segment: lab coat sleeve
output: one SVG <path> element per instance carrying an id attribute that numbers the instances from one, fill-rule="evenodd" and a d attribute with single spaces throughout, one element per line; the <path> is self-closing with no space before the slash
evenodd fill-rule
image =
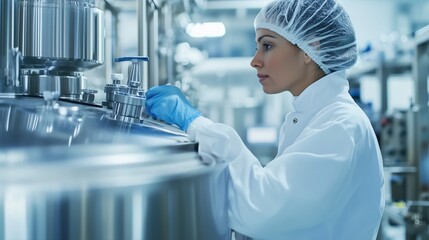
<path id="1" fill-rule="evenodd" d="M 200 154 L 229 162 L 230 183 L 229 188 L 229 199 L 230 205 L 229 214 L 231 227 L 237 231 L 255 238 L 264 238 L 278 234 L 285 231 L 297 231 L 321 224 L 332 214 L 336 214 L 331 210 L 340 208 L 351 194 L 347 194 L 352 190 L 353 186 L 347 186 L 346 176 L 351 172 L 354 147 L 353 139 L 345 128 L 338 124 L 328 124 L 325 128 L 311 129 L 305 129 L 295 142 L 264 168 L 255 157 L 245 146 L 235 131 L 226 125 L 213 123 L 200 128 L 196 132 L 196 139 L 199 143 L 199 150 Z"/>
<path id="2" fill-rule="evenodd" d="M 240 151 L 247 149 L 239 136 L 234 129 L 224 124 L 214 123 L 210 120 L 204 117 L 200 116 L 193 121 L 187 131 L 190 140 L 196 140 L 199 144 L 199 153 L 205 162 L 210 162 L 214 161 L 221 162 L 230 162 L 237 157 Z M 257 159 L 253 157 L 255 162 L 259 163 Z"/>

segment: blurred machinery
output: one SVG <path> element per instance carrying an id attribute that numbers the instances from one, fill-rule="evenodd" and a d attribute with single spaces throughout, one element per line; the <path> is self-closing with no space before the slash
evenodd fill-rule
<path id="1" fill-rule="evenodd" d="M 406 112 L 398 110 L 393 113 L 393 114 L 388 116 L 384 116 L 381 120 L 381 135 L 380 144 L 383 148 L 382 153 L 385 166 L 393 166 L 402 164 L 406 164 L 407 148 L 407 129 Z"/>
<path id="2" fill-rule="evenodd" d="M 158 34 L 165 34 L 166 25 L 171 24 L 172 3 L 185 8 L 192 1 L 157 1 L 137 0 L 139 19 L 139 49 L 137 57 L 116 58 L 115 62 L 130 61 L 127 82 L 122 84 L 123 76 L 115 73 L 110 57 L 115 55 L 114 39 L 105 39 L 106 24 L 106 18 L 114 19 L 118 9 L 109 1 L 91 0 L 1 0 L 0 5 L 0 141 L 0 240 L 33 239 L 228 239 L 230 234 L 226 211 L 227 197 L 226 193 L 227 177 L 224 164 L 202 163 L 197 154 L 197 143 L 187 141 L 186 134 L 174 126 L 149 118 L 144 114 L 145 90 L 174 74 L 170 55 L 157 54 Z M 85 71 L 103 66 L 113 72 L 111 80 L 104 88 L 105 97 L 102 105 L 93 96 L 104 89 L 87 89 Z"/>
<path id="3" fill-rule="evenodd" d="M 406 194 L 409 207 L 406 217 L 406 239 L 429 239 L 429 202 L 428 194 L 429 192 L 428 185 L 422 181 L 423 177 L 429 175 L 429 169 L 425 168 L 424 160 L 427 160 L 429 143 L 429 126 L 428 95 L 427 84 L 429 73 L 429 26 L 418 31 L 415 38 L 416 50 L 413 64 L 414 76 L 414 90 L 415 101 L 408 112 L 407 120 L 408 124 L 408 143 L 407 160 L 408 166 L 417 168 L 414 174 L 407 174 L 406 185 Z"/>
<path id="4" fill-rule="evenodd" d="M 412 64 L 414 87 L 414 101 L 408 110 L 397 110 L 383 116 L 380 121 L 381 127 L 380 140 L 380 144 L 383 156 L 386 182 L 386 204 L 385 215 L 380 229 L 384 234 L 386 228 L 391 226 L 395 227 L 401 226 L 404 230 L 404 239 L 410 240 L 423 239 L 429 239 L 429 135 L 429 126 L 428 95 L 427 84 L 429 73 L 429 28 L 427 27 L 417 31 L 415 38 L 415 55 Z M 381 234 L 378 239 L 395 239 Z M 387 101 L 384 101 L 385 110 Z"/>
<path id="5" fill-rule="evenodd" d="M 383 158 L 386 188 L 386 207 L 384 217 L 380 229 L 380 233 L 377 239 L 394 240 L 405 239 L 409 240 L 420 239 L 429 239 L 429 151 L 429 134 L 428 87 L 427 83 L 429 74 L 429 27 L 425 27 L 416 32 L 413 40 L 405 43 L 397 43 L 398 46 L 403 45 L 401 49 L 394 48 L 395 52 L 402 52 L 402 54 L 395 54 L 388 58 L 383 53 L 375 55 L 375 59 L 366 59 L 363 55 L 359 64 L 348 72 L 348 77 L 351 82 L 351 86 L 359 86 L 362 77 L 366 75 L 374 75 L 379 84 L 380 108 L 379 116 L 375 116 L 373 123 L 378 136 Z M 412 102 L 405 109 L 389 109 L 388 103 L 389 98 L 388 83 L 391 76 L 395 74 L 399 75 L 403 74 L 410 75 L 413 85 Z M 403 238 L 389 237 L 385 228 L 396 228 L 403 232 Z"/>

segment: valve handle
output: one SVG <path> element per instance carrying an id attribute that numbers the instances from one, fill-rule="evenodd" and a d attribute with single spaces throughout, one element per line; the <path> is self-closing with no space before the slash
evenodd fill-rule
<path id="1" fill-rule="evenodd" d="M 134 61 L 147 61 L 147 62 L 149 61 L 149 57 L 145 56 L 124 56 L 126 57 L 121 57 L 115 58 L 115 62 Z"/>
<path id="2" fill-rule="evenodd" d="M 128 80 L 127 84 L 130 89 L 129 88 L 129 93 L 136 93 L 136 88 L 137 90 L 140 86 L 142 81 L 141 82 L 142 76 L 141 67 L 144 61 L 149 61 L 149 57 L 145 56 L 124 56 L 126 57 L 121 57 L 115 58 L 115 62 L 131 61 L 133 63 L 129 66 L 128 71 Z"/>

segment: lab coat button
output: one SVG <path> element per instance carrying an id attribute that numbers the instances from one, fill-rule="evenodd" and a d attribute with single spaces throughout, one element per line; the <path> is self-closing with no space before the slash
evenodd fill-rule
<path id="1" fill-rule="evenodd" d="M 293 122 L 295 125 L 298 121 L 298 119 L 296 118 L 295 119 L 294 117 Z"/>

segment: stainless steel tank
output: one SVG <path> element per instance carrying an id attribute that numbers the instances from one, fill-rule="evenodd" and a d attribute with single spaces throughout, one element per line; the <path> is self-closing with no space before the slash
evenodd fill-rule
<path id="1" fill-rule="evenodd" d="M 14 26 L 13 39 L 14 45 L 20 52 L 22 56 L 20 67 L 20 87 L 19 91 L 32 96 L 41 96 L 44 91 L 58 91 L 62 97 L 72 99 L 81 99 L 82 93 L 86 85 L 86 79 L 83 74 L 84 71 L 100 65 L 104 62 L 104 43 L 105 39 L 104 26 L 104 12 L 101 8 L 102 0 L 5 0 L 13 3 L 14 12 L 13 16 Z"/>
<path id="2" fill-rule="evenodd" d="M 0 240 L 99 240 L 177 240 L 208 240 L 229 239 L 230 233 L 227 215 L 227 188 L 228 174 L 224 163 L 203 163 L 197 153 L 198 143 L 188 141 L 185 134 L 177 128 L 144 116 L 144 95 L 136 84 L 127 84 L 127 94 L 111 89 L 113 111 L 90 101 L 92 90 L 86 89 L 84 71 L 100 65 L 104 62 L 104 16 L 100 4 L 103 0 L 0 0 L 0 218 Z"/>
<path id="3" fill-rule="evenodd" d="M 226 187 L 228 178 L 225 164 L 203 164 L 196 153 L 197 143 L 189 142 L 182 132 L 155 120 L 147 119 L 137 124 L 120 122 L 110 118 L 110 112 L 105 109 L 56 101 L 50 98 L 18 97 L 14 99 L 0 99 L 0 240 L 91 239 L 130 239 L 161 240 L 181 239 L 192 240 L 229 239 L 229 230 L 227 218 L 227 198 Z"/>
<path id="4" fill-rule="evenodd" d="M 16 0 L 18 7 L 16 29 L 16 45 L 20 50 L 23 57 L 23 65 L 37 67 L 52 67 L 68 69 L 75 71 L 81 68 L 88 69 L 101 65 L 104 60 L 104 13 L 100 8 L 101 0 Z"/>

